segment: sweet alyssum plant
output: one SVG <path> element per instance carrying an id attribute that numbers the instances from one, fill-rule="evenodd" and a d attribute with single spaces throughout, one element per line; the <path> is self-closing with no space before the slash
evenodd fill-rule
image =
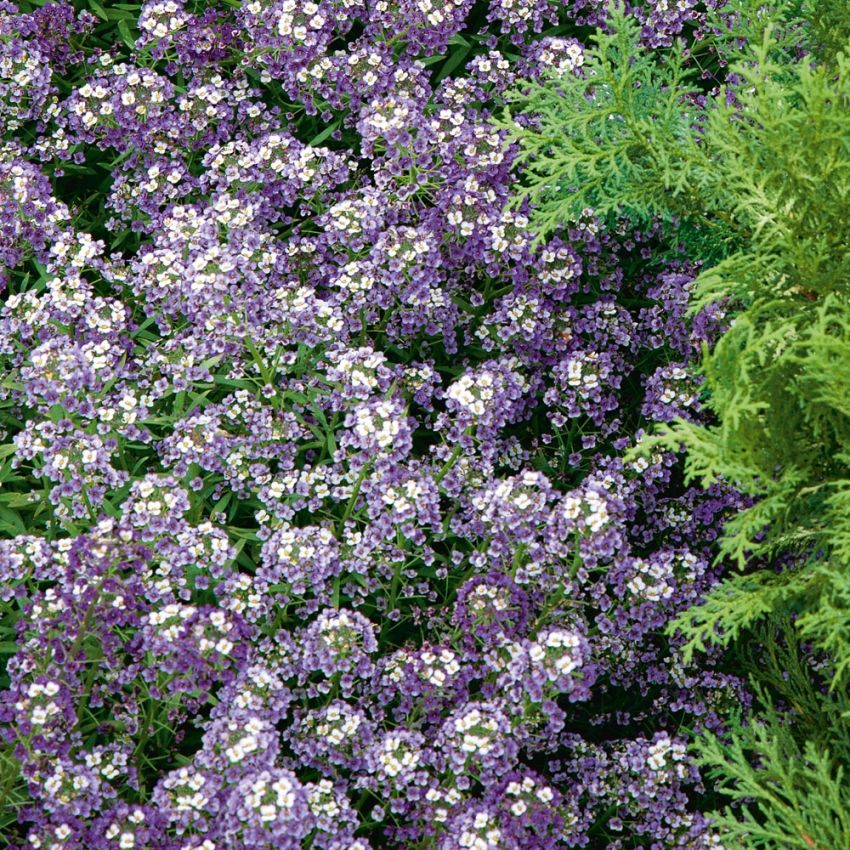
<path id="1" fill-rule="evenodd" d="M 703 355 L 705 402 L 716 418 L 710 426 L 680 419 L 655 432 L 645 445 L 686 450 L 686 471 L 691 480 L 732 482 L 753 504 L 726 525 L 720 553 L 741 567 L 673 624 L 687 637 L 687 656 L 713 643 L 729 645 L 766 620 L 772 642 L 779 617 L 792 621 L 781 640 L 792 648 L 802 640 L 824 664 L 818 673 L 805 664 L 797 671 L 799 690 L 815 703 L 829 702 L 822 719 L 831 734 L 814 738 L 803 727 L 813 717 L 791 693 L 788 677 L 763 692 L 765 707 L 761 721 L 736 730 L 729 743 L 710 737 L 701 741 L 702 759 L 716 768 L 731 797 L 749 801 L 742 814 L 722 818 L 730 841 L 741 847 L 832 849 L 850 844 L 850 786 L 841 769 L 850 760 L 844 704 L 850 658 L 850 244 L 850 64 L 848 3 L 771 3 L 740 1 L 715 14 L 715 24 L 732 20 L 731 37 L 708 37 L 716 64 L 725 68 L 725 83 L 706 94 L 697 63 L 682 48 L 659 57 L 639 46 L 639 27 L 614 9 L 612 29 L 598 33 L 580 74 L 556 74 L 515 88 L 505 122 L 522 151 L 526 174 L 518 199 L 530 201 L 538 232 L 549 233 L 588 207 L 605 216 L 625 215 L 633 221 L 663 220 L 672 244 L 703 265 L 692 289 L 692 314 L 721 303 L 728 319 L 724 334 Z M 821 694 L 820 677 L 832 685 L 832 697 Z"/>
<path id="2" fill-rule="evenodd" d="M 690 268 L 673 262 L 643 269 L 653 232 L 609 230 L 587 215 L 567 234 L 536 245 L 525 217 L 509 208 L 513 158 L 488 122 L 518 75 L 581 65 L 587 24 L 604 18 L 604 0 L 362 3 L 348 0 L 154 0 L 120 3 L 0 1 L 0 847 L 33 850 L 660 850 L 718 850 L 714 829 L 704 816 L 704 785 L 680 729 L 716 725 L 723 703 L 741 700 L 742 680 L 708 660 L 687 671 L 665 624 L 715 584 L 711 543 L 739 497 L 729 488 L 682 487 L 670 453 L 624 461 L 638 422 L 699 410 L 688 368 L 712 327 L 684 321 Z M 670 14 L 661 2 L 635 7 L 647 42 L 661 45 L 698 15 Z"/>

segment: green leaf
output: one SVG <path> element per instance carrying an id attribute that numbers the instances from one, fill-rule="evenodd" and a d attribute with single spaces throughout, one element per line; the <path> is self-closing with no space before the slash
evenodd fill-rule
<path id="1" fill-rule="evenodd" d="M 329 137 L 330 137 L 333 132 L 341 126 L 342 120 L 338 118 L 337 120 L 329 124 L 307 144 L 311 147 L 315 147 L 319 145 Z"/>
<path id="2" fill-rule="evenodd" d="M 103 21 L 107 21 L 109 18 L 108 14 L 97 0 L 88 0 L 88 5 L 93 13 Z"/>
<path id="3" fill-rule="evenodd" d="M 0 524 L 10 535 L 25 535 L 27 532 L 27 527 L 18 513 L 10 508 L 0 505 Z"/>
<path id="4" fill-rule="evenodd" d="M 436 78 L 437 84 L 457 69 L 470 53 L 472 45 L 466 44 L 451 52 L 445 62 L 442 66 Z"/>
<path id="5" fill-rule="evenodd" d="M 125 18 L 117 21 L 117 29 L 125 45 L 132 50 L 134 50 L 136 38 L 131 31 L 129 23 Z"/>
<path id="6" fill-rule="evenodd" d="M 29 508 L 39 504 L 43 496 L 42 492 L 36 491 L 26 493 L 8 492 L 0 492 L 0 502 L 11 508 Z"/>

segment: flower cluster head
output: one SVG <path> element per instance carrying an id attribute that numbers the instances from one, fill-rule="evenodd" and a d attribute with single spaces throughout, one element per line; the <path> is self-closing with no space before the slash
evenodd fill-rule
<path id="1" fill-rule="evenodd" d="M 345 610 L 325 610 L 304 630 L 302 648 L 305 659 L 310 659 L 303 665 L 322 672 L 328 677 L 338 673 L 355 673 L 361 676 L 366 675 L 371 669 L 370 657 L 377 649 L 373 624 L 359 613 Z"/>

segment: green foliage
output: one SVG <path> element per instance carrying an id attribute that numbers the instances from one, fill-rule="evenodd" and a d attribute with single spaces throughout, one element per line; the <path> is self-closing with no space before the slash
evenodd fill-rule
<path id="1" fill-rule="evenodd" d="M 732 800 L 734 804 L 715 816 L 722 828 L 726 850 L 775 850 L 822 850 L 850 846 L 850 775 L 846 774 L 850 758 L 850 696 L 846 688 L 828 693 L 814 668 L 816 660 L 802 650 L 789 620 L 772 621 L 751 635 L 759 649 L 755 656 L 741 661 L 753 674 L 759 719 L 745 726 L 738 717 L 732 719 L 728 736 L 706 733 L 698 740 L 699 762 L 717 780 L 717 789 Z"/>
<path id="2" fill-rule="evenodd" d="M 830 61 L 845 48 L 850 37 L 850 16 L 846 2 L 842 0 L 804 0 L 802 11 L 802 15 L 809 23 L 813 51 L 822 61 Z"/>
<path id="3" fill-rule="evenodd" d="M 686 659 L 713 643 L 742 646 L 759 623 L 793 615 L 789 641 L 809 640 L 829 660 L 824 673 L 832 689 L 809 682 L 780 710 L 763 683 L 767 674 L 759 670 L 760 715 L 746 727 L 737 721 L 729 738 L 704 737 L 697 748 L 724 792 L 740 805 L 721 815 L 728 847 L 821 850 L 850 846 L 850 781 L 843 773 L 850 761 L 848 677 L 850 670 L 850 229 L 850 3 L 735 1 L 716 13 L 734 24 L 731 34 L 712 36 L 712 48 L 727 60 L 731 81 L 695 107 L 699 73 L 678 49 L 661 63 L 639 45 L 639 27 L 614 9 L 611 32 L 598 34 L 581 76 L 551 76 L 541 85 L 521 85 L 511 96 L 512 109 L 501 122 L 510 128 L 526 172 L 516 202 L 530 201 L 532 221 L 543 235 L 559 228 L 588 206 L 604 217 L 625 215 L 638 225 L 659 218 L 702 269 L 693 286 L 693 314 L 718 305 L 726 315 L 726 328 L 701 360 L 711 425 L 677 421 L 651 435 L 638 451 L 684 450 L 688 479 L 731 482 L 754 503 L 727 524 L 719 554 L 744 570 L 724 580 L 702 604 L 680 616 L 672 627 L 684 635 Z"/>
<path id="4" fill-rule="evenodd" d="M 687 152 L 690 148 L 688 116 L 681 107 L 681 95 L 698 91 L 687 80 L 680 46 L 659 60 L 651 52 L 634 50 L 639 27 L 630 19 L 620 18 L 618 27 L 611 33 L 598 32 L 595 49 L 586 61 L 583 75 L 550 77 L 542 83 L 528 82 L 507 97 L 516 112 L 533 113 L 534 122 L 518 128 L 509 117 L 501 126 L 510 131 L 522 150 L 518 160 L 524 167 L 525 188 L 519 198 L 531 200 L 535 209 L 535 223 L 540 233 L 548 233 L 570 218 L 578 218 L 586 207 L 601 215 L 624 211 L 639 220 L 667 214 L 671 198 L 688 197 Z"/>
<path id="5" fill-rule="evenodd" d="M 788 59 L 798 41 L 789 3 L 775 8 L 753 0 L 734 0 L 723 7 L 723 15 L 739 22 L 733 35 L 712 37 L 713 49 L 731 60 L 730 71 L 745 78 L 733 102 L 727 102 L 725 89 L 712 98 L 708 110 L 699 107 L 695 98 L 702 91 L 697 67 L 688 62 L 680 44 L 661 54 L 639 46 L 640 25 L 618 7 L 612 7 L 612 29 L 595 33 L 580 75 L 550 73 L 542 83 L 525 81 L 506 96 L 510 106 L 500 123 L 517 146 L 524 173 L 516 201 L 529 200 L 534 208 L 533 223 L 543 236 L 590 208 L 602 217 L 625 214 L 637 222 L 675 217 L 695 234 L 707 229 L 713 242 L 726 243 L 763 218 L 756 199 L 778 188 L 773 184 L 761 186 L 762 174 L 751 167 L 762 165 L 772 177 L 779 172 L 772 145 L 779 139 L 794 148 L 794 140 L 781 137 L 795 119 L 805 121 L 806 115 L 770 111 L 777 101 L 788 97 Z M 752 139 L 750 128 L 761 121 L 764 134 Z M 741 201 L 755 205 L 747 214 Z M 756 86 L 756 92 L 746 92 L 749 82 Z M 768 206 L 774 198 L 763 197 Z"/>
<path id="6" fill-rule="evenodd" d="M 711 735 L 700 740 L 700 761 L 718 780 L 720 792 L 746 802 L 739 811 L 729 808 L 716 817 L 723 831 L 724 846 L 728 849 L 751 850 L 781 848 L 791 850 L 822 850 L 850 846 L 850 784 L 843 768 L 827 749 L 820 749 L 806 739 L 801 745 L 798 737 L 772 705 L 762 711 L 758 721 L 748 726 L 737 724 L 727 742 Z"/>

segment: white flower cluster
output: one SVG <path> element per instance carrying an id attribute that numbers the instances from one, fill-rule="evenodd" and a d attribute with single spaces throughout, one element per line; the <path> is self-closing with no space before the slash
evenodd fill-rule
<path id="1" fill-rule="evenodd" d="M 659 399 L 664 403 L 669 404 L 677 398 L 681 396 L 673 387 L 666 386 Z M 672 380 L 677 381 L 682 381 L 687 379 L 688 375 L 686 371 L 680 367 L 675 367 L 669 371 L 667 376 Z"/>
<path id="2" fill-rule="evenodd" d="M 635 574 L 627 583 L 628 590 L 634 595 L 652 602 L 657 602 L 672 596 L 675 586 L 672 566 L 667 562 L 654 562 L 650 563 L 643 559 L 638 559 L 635 565 Z"/>
<path id="3" fill-rule="evenodd" d="M 324 646 L 334 654 L 341 656 L 345 656 L 358 646 L 361 642 L 357 623 L 348 611 L 344 610 L 324 611 L 315 622 L 320 639 Z"/>
<path id="4" fill-rule="evenodd" d="M 127 773 L 128 756 L 126 752 L 119 750 L 111 752 L 106 751 L 102 748 L 97 748 L 85 754 L 84 759 L 85 763 L 88 768 L 96 770 L 107 780 L 113 780 L 119 776 Z"/>
<path id="5" fill-rule="evenodd" d="M 371 272 L 367 264 L 357 261 L 351 261 L 344 266 L 340 272 L 333 280 L 333 285 L 346 292 L 356 295 L 371 291 L 377 283 L 377 279 Z"/>
<path id="6" fill-rule="evenodd" d="M 26 699 L 14 703 L 17 711 L 28 711 L 30 722 L 35 726 L 44 726 L 50 718 L 55 716 L 61 712 L 61 706 L 51 698 L 58 694 L 60 689 L 56 682 L 49 681 L 45 683 L 33 683 L 28 686 Z"/>
<path id="7" fill-rule="evenodd" d="M 362 234 L 362 220 L 371 216 L 377 216 L 380 212 L 380 203 L 376 195 L 370 194 L 364 194 L 356 199 L 343 199 L 329 208 L 324 218 L 329 219 L 330 227 L 336 234 L 350 238 L 356 238 Z"/>
<path id="8" fill-rule="evenodd" d="M 445 143 L 460 136 L 463 132 L 463 127 L 466 121 L 463 111 L 460 109 L 453 110 L 448 108 L 441 108 L 436 115 L 436 137 L 439 143 Z"/>
<path id="9" fill-rule="evenodd" d="M 488 813 L 483 811 L 476 813 L 471 828 L 464 830 L 458 838 L 458 846 L 464 850 L 499 850 L 501 835 L 501 831 L 497 825 L 494 817 Z"/>
<path id="10" fill-rule="evenodd" d="M 200 620 L 192 625 L 191 634 L 199 651 L 205 655 L 217 652 L 222 655 L 229 655 L 235 644 L 226 636 L 233 630 L 233 623 L 228 619 L 225 611 L 221 610 L 210 611 L 205 620 Z M 155 627 L 158 635 L 168 642 L 176 642 L 187 635 L 185 622 L 196 615 L 198 609 L 194 606 L 175 603 L 170 603 L 158 611 L 153 611 L 148 614 L 146 620 L 149 625 Z"/>
<path id="11" fill-rule="evenodd" d="M 63 805 L 68 805 L 90 787 L 91 781 L 87 776 L 78 773 L 72 774 L 67 771 L 63 762 L 53 763 L 51 774 L 42 780 L 42 788 L 49 797 Z"/>
<path id="12" fill-rule="evenodd" d="M 343 703 L 334 703 L 329 706 L 323 714 L 321 720 L 317 722 L 312 718 L 310 725 L 317 736 L 325 740 L 332 745 L 338 747 L 346 741 L 354 741 L 363 722 L 363 716 L 356 711 L 346 710 L 347 706 Z"/>
<path id="13" fill-rule="evenodd" d="M 446 397 L 451 400 L 458 406 L 476 418 L 480 418 L 491 412 L 508 385 L 512 384 L 516 393 L 523 394 L 529 387 L 528 379 L 516 369 L 517 363 L 516 358 L 510 358 L 499 363 L 503 368 L 508 367 L 509 372 L 488 368 L 486 364 L 474 372 L 467 372 L 451 384 L 446 391 Z"/>
<path id="14" fill-rule="evenodd" d="M 680 779 L 685 777 L 687 773 L 687 750 L 684 744 L 672 741 L 666 733 L 648 748 L 647 766 L 654 772 L 667 775 L 671 778 L 674 776 Z"/>
<path id="15" fill-rule="evenodd" d="M 448 20 L 452 19 L 456 13 L 455 10 L 460 8 L 464 5 L 464 0 L 448 0 L 448 3 L 443 0 L 417 0 L 417 7 L 424 17 L 428 25 L 436 27 Z"/>
<path id="16" fill-rule="evenodd" d="M 144 527 L 148 524 L 151 516 L 164 516 L 173 511 L 179 500 L 178 494 L 173 490 L 157 485 L 147 477 L 136 484 L 136 490 L 138 497 L 133 503 L 132 514 L 134 526 Z"/>
<path id="17" fill-rule="evenodd" d="M 498 724 L 494 718 L 485 716 L 478 708 L 472 706 L 452 721 L 453 729 L 463 751 L 470 754 L 485 754 L 491 751 L 495 746 L 500 733 Z"/>
<path id="18" fill-rule="evenodd" d="M 151 70 L 132 67 L 122 63 L 113 66 L 112 72 L 118 77 L 123 77 L 125 85 L 120 93 L 120 102 L 123 107 L 132 108 L 134 113 L 141 118 L 149 113 L 151 105 L 158 105 L 165 102 L 163 79 Z M 85 128 L 91 129 L 99 125 L 109 125 L 114 122 L 115 105 L 111 100 L 114 94 L 114 87 L 105 79 L 94 84 L 87 82 L 77 90 L 78 98 L 69 110 L 77 115 Z"/>
<path id="19" fill-rule="evenodd" d="M 575 651 L 581 644 L 580 636 L 572 631 L 556 629 L 548 632 L 543 640 L 534 642 L 529 651 L 531 659 L 542 666 L 550 679 L 554 681 L 573 672 L 581 665 L 581 658 Z"/>
<path id="20" fill-rule="evenodd" d="M 402 131 L 414 126 L 418 117 L 411 103 L 406 100 L 391 96 L 376 101 L 373 107 L 361 122 L 363 134 L 374 139 L 387 135 L 395 131 Z"/>
<path id="21" fill-rule="evenodd" d="M 476 377 L 470 374 L 466 374 L 450 385 L 446 392 L 447 397 L 453 400 L 476 416 L 482 416 L 486 411 L 488 402 L 492 401 L 494 394 L 494 383 L 492 375 L 486 372 Z"/>
<path id="22" fill-rule="evenodd" d="M 385 449 L 392 446 L 401 431 L 402 423 L 398 416 L 397 406 L 391 400 L 384 400 L 377 403 L 359 407 L 355 411 L 355 420 L 354 429 L 359 437 L 373 440 L 380 448 Z"/>
<path id="23" fill-rule="evenodd" d="M 378 759 L 382 771 L 387 777 L 394 778 L 407 774 L 419 765 L 421 758 L 421 752 L 413 747 L 404 737 L 390 733 L 385 737 L 380 746 L 380 753 Z"/>
<path id="24" fill-rule="evenodd" d="M 317 554 L 317 544 L 326 547 L 332 546 L 336 540 L 328 528 L 314 526 L 310 529 L 313 533 L 309 535 L 296 533 L 295 529 L 291 526 L 282 528 L 275 534 L 275 546 L 274 556 L 278 562 L 292 564 L 309 561 Z"/>
<path id="25" fill-rule="evenodd" d="M 310 810 L 315 816 L 334 820 L 340 817 L 343 811 L 337 795 L 334 791 L 333 783 L 327 779 L 323 779 L 312 785 L 308 785 L 307 803 Z"/>
<path id="26" fill-rule="evenodd" d="M 223 604 L 230 610 L 246 616 L 251 622 L 255 620 L 254 614 L 263 609 L 263 595 L 255 586 L 255 581 L 253 577 L 246 574 L 238 574 L 232 578 L 227 597 Z"/>
<path id="27" fill-rule="evenodd" d="M 245 797 L 245 803 L 251 808 L 258 812 L 260 821 L 264 823 L 271 823 L 278 819 L 281 813 L 292 809 L 296 799 L 296 788 L 292 780 L 287 775 L 281 775 L 274 779 L 266 773 L 262 773 L 251 785 Z"/>
<path id="28" fill-rule="evenodd" d="M 584 52 L 581 46 L 576 40 L 555 37 L 544 40 L 542 49 L 538 52 L 536 57 L 539 64 L 551 69 L 560 75 L 574 72 L 584 64 Z"/>
<path id="29" fill-rule="evenodd" d="M 665 405 L 688 408 L 693 406 L 698 402 L 699 394 L 692 376 L 683 368 L 678 366 L 661 369 L 661 378 L 664 386 L 658 397 L 658 401 Z"/>
<path id="30" fill-rule="evenodd" d="M 281 288 L 276 291 L 275 297 L 281 308 L 290 315 L 293 321 L 297 321 L 301 315 L 308 315 L 319 324 L 333 331 L 338 332 L 343 328 L 344 322 L 337 309 L 329 302 L 315 297 L 315 291 L 306 285 L 293 288 Z"/>
<path id="31" fill-rule="evenodd" d="M 521 816 L 529 809 L 529 804 L 538 801 L 548 806 L 554 798 L 554 791 L 548 786 L 539 784 L 532 777 L 525 777 L 521 782 L 513 781 L 508 784 L 505 790 L 506 796 L 517 798 L 510 808 L 511 813 L 517 817 Z"/>
<path id="32" fill-rule="evenodd" d="M 347 55 L 346 62 L 352 75 L 356 74 L 362 83 L 367 87 L 373 86 L 378 82 L 379 77 L 376 71 L 384 64 L 385 59 L 380 53 L 374 50 L 353 52 Z"/>
<path id="33" fill-rule="evenodd" d="M 52 68 L 38 50 L 29 50 L 22 42 L 18 42 L 18 50 L 12 52 L 4 50 L 0 54 L 0 80 L 3 84 L 3 88 L 11 88 L 13 100 L 22 116 L 28 113 L 24 106 L 26 100 L 21 101 L 19 92 L 25 96 L 38 94 L 40 89 L 44 89 L 46 80 L 52 79 Z M 8 131 L 17 130 L 23 123 L 12 110 L 5 108 L 3 112 L 4 129 Z M 43 106 L 43 101 L 37 105 Z"/>
<path id="34" fill-rule="evenodd" d="M 62 823 L 55 826 L 50 827 L 50 834 L 45 842 L 44 837 L 32 832 L 28 839 L 29 846 L 35 850 L 53 850 L 57 849 L 66 843 L 73 833 L 72 827 L 66 823 Z"/>
<path id="35" fill-rule="evenodd" d="M 295 0 L 284 0 L 280 7 L 280 14 L 277 26 L 278 34 L 285 37 L 290 36 L 296 41 L 303 43 L 307 42 L 310 32 L 320 30 L 326 25 L 327 19 L 320 9 L 319 5 L 311 1 L 300 3 Z"/>
<path id="36" fill-rule="evenodd" d="M 451 203 L 452 207 L 447 216 L 447 220 L 458 232 L 461 237 L 466 238 L 473 234 L 480 217 L 479 207 L 482 193 L 485 201 L 489 203 L 495 203 L 496 199 L 495 193 L 489 186 L 483 191 L 480 182 L 471 174 L 465 179 L 463 183 L 451 196 Z"/>
<path id="37" fill-rule="evenodd" d="M 416 263 L 420 258 L 426 255 L 432 250 L 433 246 L 430 240 L 423 238 L 422 231 L 411 226 L 392 230 L 382 248 L 387 256 L 394 260 L 398 260 L 409 265 Z"/>
<path id="38" fill-rule="evenodd" d="M 168 792 L 171 803 L 177 812 L 202 812 L 210 801 L 204 789 L 207 784 L 207 779 L 204 774 L 186 767 L 181 767 L 170 774 L 164 779 L 162 785 Z"/>
<path id="39" fill-rule="evenodd" d="M 57 202 L 54 211 L 48 214 L 46 201 L 35 191 L 35 184 L 30 173 L 19 164 L 15 163 L 3 168 L 0 192 L 6 204 L 16 202 L 24 220 L 30 220 L 38 214 L 43 215 L 49 223 L 57 224 L 67 222 L 70 216 L 70 211 L 64 203 Z M 80 234 L 76 237 L 80 242 L 97 244 L 90 234 Z M 57 236 L 57 243 L 67 244 L 72 237 L 65 232 Z M 0 149 L 0 165 L 6 166 L 6 151 Z M 8 295 L 7 303 L 19 295 Z M 61 283 L 55 277 L 50 283 L 55 284 Z M 4 76 L 0 70 L 0 80 Z M 9 226 L 8 221 L 5 226 Z"/>
<path id="40" fill-rule="evenodd" d="M 437 687 L 441 688 L 461 671 L 461 665 L 456 653 L 447 648 L 442 648 L 438 652 L 426 651 L 420 655 L 421 666 L 418 671 L 418 675 L 425 681 Z"/>
<path id="41" fill-rule="evenodd" d="M 500 220 L 489 228 L 490 236 L 493 250 L 500 253 L 504 252 L 512 247 L 521 248 L 527 243 L 529 220 L 525 215 L 506 209 L 501 213 Z"/>
<path id="42" fill-rule="evenodd" d="M 467 602 L 468 609 L 474 615 L 481 615 L 493 611 L 501 612 L 508 609 L 510 602 L 510 595 L 507 588 L 486 583 L 481 583 L 470 592 Z"/>
<path id="43" fill-rule="evenodd" d="M 663 557 L 658 557 L 650 563 L 643 559 L 637 559 L 634 566 L 634 574 L 626 586 L 633 595 L 651 602 L 657 602 L 670 598 L 674 592 L 678 581 L 689 582 L 697 576 L 699 561 L 692 552 L 668 553 Z"/>
<path id="44" fill-rule="evenodd" d="M 529 335 L 533 333 L 541 321 L 547 315 L 538 298 L 522 294 L 516 297 L 507 312 L 507 316 L 524 332 Z"/>
<path id="45" fill-rule="evenodd" d="M 196 835 L 188 843 L 183 845 L 179 850 L 217 850 L 217 844 L 208 838 L 201 840 L 200 842 Z"/>
<path id="46" fill-rule="evenodd" d="M 456 788 L 441 789 L 431 786 L 426 792 L 425 797 L 427 801 L 435 805 L 433 812 L 433 820 L 438 823 L 442 823 L 446 821 L 452 808 L 453 808 L 462 800 L 462 793 Z"/>
<path id="47" fill-rule="evenodd" d="M 186 92 L 177 98 L 178 109 L 182 112 L 192 114 L 194 128 L 199 131 L 208 125 L 210 119 L 216 118 L 222 112 L 227 115 L 231 104 L 244 102 L 250 98 L 251 93 L 248 81 L 242 78 L 234 80 L 230 77 L 225 83 L 225 78 L 216 73 L 208 77 L 204 76 L 191 82 Z M 246 110 L 253 116 L 259 115 L 257 105 L 253 104 Z"/>
<path id="48" fill-rule="evenodd" d="M 227 636 L 233 629 L 233 624 L 223 610 L 217 610 L 209 613 L 207 623 L 199 623 L 195 628 L 194 633 L 199 638 L 198 645 L 199 650 L 203 653 L 217 652 L 223 655 L 227 655 L 234 649 L 234 643 Z"/>
<path id="49" fill-rule="evenodd" d="M 596 366 L 598 362 L 598 353 L 583 351 L 572 354 L 567 363 L 567 385 L 579 389 L 579 394 L 585 399 L 590 392 L 599 386 L 600 380 Z"/>
<path id="50" fill-rule="evenodd" d="M 160 627 L 157 631 L 165 640 L 176 640 L 182 634 L 182 623 L 194 615 L 197 610 L 194 606 L 171 603 L 159 610 L 150 612 L 147 616 L 147 621 L 151 626 Z"/>
<path id="51" fill-rule="evenodd" d="M 656 452 L 651 454 L 652 455 L 648 458 L 642 456 L 637 458 L 630 464 L 628 466 L 635 471 L 639 473 L 643 472 L 648 469 L 651 465 L 656 466 L 660 464 L 663 460 L 662 454 Z"/>
<path id="52" fill-rule="evenodd" d="M 478 75 L 487 78 L 503 79 L 511 76 L 511 63 L 502 53 L 497 50 L 491 50 L 486 53 L 476 57 L 469 65 L 470 71 L 474 71 Z"/>
<path id="53" fill-rule="evenodd" d="M 161 2 L 145 3 L 140 13 L 137 26 L 140 31 L 155 39 L 161 39 L 173 34 L 184 26 L 189 16 L 182 7 L 172 0 L 165 0 Z"/>
<path id="54" fill-rule="evenodd" d="M 561 510 L 564 517 L 569 520 L 576 521 L 592 533 L 596 533 L 602 530 L 609 521 L 610 517 L 606 501 L 603 495 L 592 489 L 586 489 L 581 496 L 573 495 L 565 496 L 561 504 Z"/>
<path id="55" fill-rule="evenodd" d="M 237 709 L 248 710 L 260 710 L 268 703 L 275 692 L 284 688 L 280 679 L 271 673 L 266 666 L 259 664 L 249 666 L 242 679 L 243 686 L 234 698 L 234 704 Z"/>
<path id="56" fill-rule="evenodd" d="M 579 270 L 574 257 L 570 252 L 567 246 L 563 245 L 555 247 L 547 245 L 542 248 L 540 259 L 542 268 L 539 274 L 541 283 L 551 287 L 563 284 L 574 278 Z"/>
<path id="57" fill-rule="evenodd" d="M 518 511 L 523 513 L 541 511 L 546 506 L 546 496 L 541 487 L 546 478 L 539 472 L 527 470 L 518 475 L 501 480 L 497 485 L 473 496 L 471 502 L 476 509 L 481 512 L 481 519 L 490 524 L 497 522 L 504 511 L 505 504 L 510 505 Z"/>
<path id="58" fill-rule="evenodd" d="M 133 850 L 136 845 L 136 828 L 145 822 L 145 815 L 143 809 L 134 809 L 127 817 L 128 823 L 122 826 L 117 823 L 111 824 L 104 833 L 104 837 L 109 840 L 118 839 L 117 843 L 119 850 Z"/>
<path id="59" fill-rule="evenodd" d="M 388 485 L 381 495 L 382 501 L 387 505 L 392 507 L 396 515 L 408 515 L 414 511 L 418 502 L 427 491 L 419 479 L 412 478 L 399 485 Z"/>
<path id="60" fill-rule="evenodd" d="M 268 724 L 258 717 L 254 716 L 249 718 L 243 722 L 233 719 L 228 721 L 227 728 L 229 735 L 224 751 L 225 756 L 231 764 L 241 763 L 246 757 L 258 751 L 261 746 L 261 735 L 267 731 Z"/>

